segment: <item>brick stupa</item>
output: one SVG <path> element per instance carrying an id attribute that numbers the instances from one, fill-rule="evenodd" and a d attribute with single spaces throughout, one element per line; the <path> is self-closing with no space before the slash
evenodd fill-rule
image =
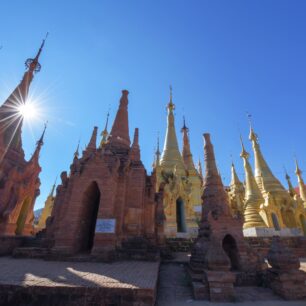
<path id="1" fill-rule="evenodd" d="M 128 90 L 123 90 L 118 111 L 110 134 L 98 149 L 96 145 L 97 137 L 97 127 L 95 127 L 88 145 L 80 158 L 76 153 L 68 175 L 65 171 L 61 175 L 61 183 L 58 187 L 53 211 L 47 227 L 47 237 L 51 241 L 53 253 L 71 255 L 81 253 L 86 253 L 106 259 L 118 257 L 123 249 L 130 249 L 130 252 L 141 249 L 144 256 L 146 252 L 163 242 L 163 222 L 158 220 L 163 220 L 162 203 L 162 196 L 154 192 L 155 184 L 154 177 L 148 176 L 140 158 L 140 149 L 138 141 L 139 130 L 135 129 L 134 140 L 131 147 L 130 143 L 128 117 Z"/>
<path id="2" fill-rule="evenodd" d="M 202 211 L 202 215 L 198 237 L 193 247 L 190 263 L 191 274 L 194 280 L 193 285 L 196 298 L 209 298 L 213 301 L 230 301 L 234 299 L 233 285 L 246 281 L 252 283 L 256 283 L 256 272 L 262 270 L 265 266 L 263 262 L 244 240 L 241 221 L 232 217 L 229 210 L 228 198 L 216 165 L 213 147 L 209 134 L 204 134 L 205 145 L 204 146 L 204 155 L 206 170 L 204 181 L 202 200 L 203 200 Z"/>
<path id="3" fill-rule="evenodd" d="M 0 108 L 0 235 L 32 235 L 34 230 L 33 225 L 34 215 L 33 210 L 35 201 L 40 192 L 40 181 L 38 176 L 41 170 L 39 163 L 39 156 L 41 148 L 43 144 L 43 134 L 37 143 L 36 149 L 29 161 L 25 160 L 25 156 L 23 148 L 21 135 L 22 133 L 23 117 L 20 111 L 28 102 L 27 100 L 30 86 L 36 72 L 40 71 L 41 67 L 38 60 L 44 44 L 44 40 L 34 59 L 29 59 L 25 62 L 27 69 L 20 83 L 11 94 Z"/>

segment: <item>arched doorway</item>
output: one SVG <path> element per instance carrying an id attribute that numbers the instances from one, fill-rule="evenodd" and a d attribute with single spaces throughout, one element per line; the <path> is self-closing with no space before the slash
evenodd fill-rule
<path id="1" fill-rule="evenodd" d="M 225 236 L 222 242 L 222 245 L 223 249 L 229 258 L 231 263 L 231 270 L 239 270 L 240 266 L 239 261 L 239 254 L 236 242 L 234 238 L 230 235 L 229 234 Z"/>
<path id="2" fill-rule="evenodd" d="M 22 234 L 26 220 L 28 213 L 29 207 L 31 203 L 31 200 L 28 196 L 23 202 L 20 210 L 18 218 L 16 224 L 16 232 L 15 230 L 16 235 L 22 235 Z"/>
<path id="3" fill-rule="evenodd" d="M 287 213 L 288 227 L 291 228 L 296 228 L 297 226 L 294 214 L 292 210 L 288 210 Z"/>
<path id="4" fill-rule="evenodd" d="M 274 228 L 276 229 L 274 230 L 280 231 L 280 226 L 278 220 L 278 219 L 275 213 L 271 213 L 271 216 Z"/>
<path id="5" fill-rule="evenodd" d="M 178 198 L 176 202 L 176 214 L 177 228 L 177 232 L 186 232 L 186 225 L 185 216 L 184 201 L 181 199 L 183 198 Z"/>
<path id="6" fill-rule="evenodd" d="M 297 227 L 293 211 L 289 209 L 288 210 L 282 209 L 281 212 L 282 218 L 284 223 L 286 227 L 291 228 L 295 228 Z"/>
<path id="7" fill-rule="evenodd" d="M 83 252 L 87 252 L 91 251 L 94 242 L 95 230 L 96 222 L 98 214 L 100 199 L 100 191 L 98 186 L 96 182 L 92 182 L 86 190 L 83 195 L 82 202 L 83 209 L 81 219 L 82 217 L 81 224 L 81 235 L 80 246 L 81 244 L 80 251 Z"/>
<path id="8" fill-rule="evenodd" d="M 304 215 L 300 215 L 300 222 L 302 226 L 303 230 L 304 236 L 306 236 L 306 220 Z"/>

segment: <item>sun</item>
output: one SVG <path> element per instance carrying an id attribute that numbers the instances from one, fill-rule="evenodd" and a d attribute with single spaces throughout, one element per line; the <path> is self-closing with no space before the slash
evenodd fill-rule
<path id="1" fill-rule="evenodd" d="M 20 104 L 18 107 L 18 111 L 20 115 L 21 116 L 25 119 L 37 119 L 37 118 L 39 114 L 37 106 L 36 106 L 34 101 L 33 101 L 30 100 L 25 103 Z"/>

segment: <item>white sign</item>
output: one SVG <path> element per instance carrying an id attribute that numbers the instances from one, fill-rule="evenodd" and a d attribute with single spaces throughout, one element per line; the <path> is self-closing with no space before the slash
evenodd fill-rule
<path id="1" fill-rule="evenodd" d="M 96 233 L 115 233 L 115 231 L 116 219 L 97 219 L 95 230 Z"/>
<path id="2" fill-rule="evenodd" d="M 202 205 L 196 205 L 193 207 L 194 211 L 195 212 L 196 212 L 200 213 L 202 210 Z"/>

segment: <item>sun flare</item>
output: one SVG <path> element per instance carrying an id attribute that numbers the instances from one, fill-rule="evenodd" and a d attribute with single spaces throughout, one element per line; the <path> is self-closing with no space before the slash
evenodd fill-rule
<path id="1" fill-rule="evenodd" d="M 25 119 L 35 119 L 38 117 L 39 113 L 37 106 L 36 104 L 35 106 L 35 102 L 31 101 L 27 101 L 27 102 L 22 104 L 18 107 L 18 111 L 21 116 Z"/>

